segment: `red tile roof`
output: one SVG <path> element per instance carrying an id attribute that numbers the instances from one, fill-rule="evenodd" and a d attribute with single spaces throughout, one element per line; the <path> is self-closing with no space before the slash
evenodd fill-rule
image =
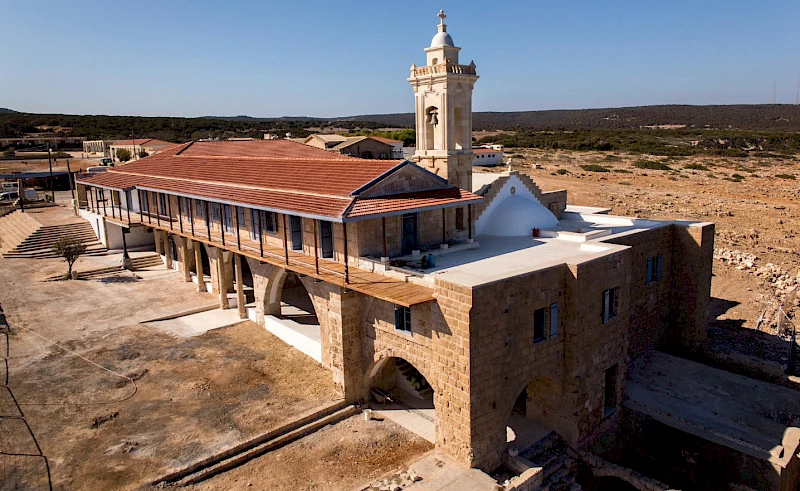
<path id="1" fill-rule="evenodd" d="M 368 137 L 383 143 L 392 144 L 403 143 L 402 141 L 393 139 L 375 136 Z"/>
<path id="2" fill-rule="evenodd" d="M 440 208 L 463 205 L 481 201 L 482 197 L 458 188 L 450 187 L 447 188 L 393 195 L 374 198 L 357 199 L 347 215 L 348 218 L 365 217 L 373 215 L 382 215 L 402 213 L 406 211 L 430 208 Z"/>
<path id="3" fill-rule="evenodd" d="M 107 172 L 78 179 L 81 183 L 119 190 L 138 188 L 143 190 L 158 191 L 198 198 L 239 204 L 282 212 L 338 219 L 424 207 L 452 205 L 456 193 L 466 192 L 453 188 L 437 190 L 449 192 L 436 195 L 410 195 L 403 198 L 387 197 L 380 203 L 374 200 L 359 200 L 355 193 L 401 164 L 399 160 L 368 160 L 335 155 L 323 150 L 284 140 L 255 140 L 251 141 L 197 142 L 174 146 L 159 154 L 111 169 Z M 480 198 L 468 192 L 468 200 Z"/>

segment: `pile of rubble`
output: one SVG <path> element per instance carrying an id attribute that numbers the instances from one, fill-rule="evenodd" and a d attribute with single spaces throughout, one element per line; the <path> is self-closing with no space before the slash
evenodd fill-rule
<path id="1" fill-rule="evenodd" d="M 794 274 L 772 263 L 760 265 L 756 255 L 740 251 L 723 248 L 714 249 L 714 258 L 739 270 L 745 270 L 761 279 L 765 285 L 771 288 L 774 296 L 772 300 L 759 321 L 759 325 L 765 320 L 772 325 L 772 319 L 777 317 L 778 308 L 781 307 L 791 319 L 794 313 L 800 311 L 800 272 Z"/>
<path id="2" fill-rule="evenodd" d="M 408 469 L 408 471 L 401 472 L 393 474 L 362 489 L 361 491 L 399 491 L 423 479 L 412 469 Z"/>

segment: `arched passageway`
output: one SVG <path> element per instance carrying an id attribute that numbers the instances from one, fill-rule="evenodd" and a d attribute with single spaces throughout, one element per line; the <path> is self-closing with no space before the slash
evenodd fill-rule
<path id="1" fill-rule="evenodd" d="M 548 419 L 560 391 L 556 382 L 547 377 L 536 377 L 527 384 L 518 395 L 512 405 L 506 428 L 506 440 L 508 447 L 517 453 L 523 455 L 554 431 L 547 425 Z"/>
<path id="2" fill-rule="evenodd" d="M 281 295 L 281 311 L 279 317 L 282 319 L 287 319 L 302 325 L 315 326 L 319 329 L 319 322 L 309 293 L 296 273 L 292 272 L 287 272 L 283 284 Z"/>
<path id="3" fill-rule="evenodd" d="M 262 298 L 264 315 L 263 319 L 264 327 L 270 332 L 282 340 L 322 364 L 322 342 L 321 327 L 311 297 L 302 280 L 296 273 L 281 269 L 269 275 L 268 284 Z"/>
<path id="4" fill-rule="evenodd" d="M 435 426 L 436 422 L 433 387 L 421 372 L 405 359 L 397 357 L 388 357 L 378 360 L 367 375 L 367 380 L 371 408 L 378 414 L 392 420 L 431 442 L 435 443 Z"/>

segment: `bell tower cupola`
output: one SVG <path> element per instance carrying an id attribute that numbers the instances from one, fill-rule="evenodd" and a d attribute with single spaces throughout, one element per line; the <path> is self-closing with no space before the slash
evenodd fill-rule
<path id="1" fill-rule="evenodd" d="M 415 95 L 415 106 L 417 150 L 413 159 L 422 166 L 446 179 L 453 185 L 471 191 L 472 177 L 472 94 L 473 87 L 478 78 L 474 61 L 467 65 L 458 64 L 460 47 L 456 47 L 444 21 L 446 16 L 443 10 L 438 15 L 440 21 L 430 46 L 425 49 L 427 65 L 419 67 L 412 64 L 409 80 Z"/>

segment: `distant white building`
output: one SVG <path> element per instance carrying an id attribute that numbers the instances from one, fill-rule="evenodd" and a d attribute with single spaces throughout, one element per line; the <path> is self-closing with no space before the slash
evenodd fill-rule
<path id="1" fill-rule="evenodd" d="M 496 146 L 500 149 L 492 148 L 477 148 L 473 149 L 474 159 L 473 165 L 482 166 L 495 166 L 503 163 L 503 155 L 504 155 L 501 144 Z"/>

